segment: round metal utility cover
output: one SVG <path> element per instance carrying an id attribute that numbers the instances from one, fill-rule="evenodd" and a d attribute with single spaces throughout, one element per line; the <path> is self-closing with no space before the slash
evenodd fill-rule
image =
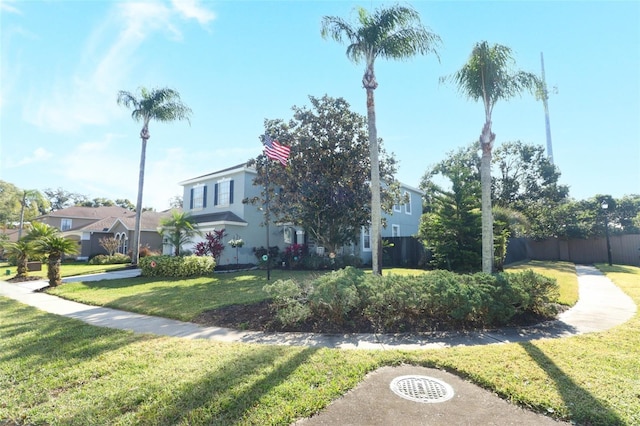
<path id="1" fill-rule="evenodd" d="M 397 395 L 401 397 L 412 401 L 426 403 L 434 403 L 447 401 L 454 396 L 453 388 L 448 384 L 438 379 L 426 376 L 420 376 L 410 375 L 408 376 L 401 376 L 393 379 L 390 385 L 390 389 Z"/>

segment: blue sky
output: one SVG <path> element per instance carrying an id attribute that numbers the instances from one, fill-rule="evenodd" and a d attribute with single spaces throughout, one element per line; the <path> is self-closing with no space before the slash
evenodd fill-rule
<path id="1" fill-rule="evenodd" d="M 345 56 L 345 46 L 319 36 L 322 16 L 353 17 L 354 6 L 372 9 L 394 3 L 337 1 L 56 1 L 0 1 L 0 178 L 24 189 L 59 188 L 93 197 L 136 199 L 140 149 L 139 126 L 115 100 L 119 90 L 135 91 L 139 86 L 175 88 L 193 111 L 192 122 L 152 123 L 147 153 L 144 205 L 164 210 L 173 196 L 181 194 L 180 181 L 241 163 L 260 154 L 264 119 L 291 119 L 291 107 L 309 105 L 308 96 L 344 97 L 355 111 L 366 115 L 365 93 L 360 84 L 364 66 L 351 63 Z M 482 106 L 461 96 L 454 87 L 440 84 L 439 77 L 453 73 L 463 65 L 475 43 L 484 40 L 513 48 L 518 68 L 540 74 L 540 55 L 543 51 L 547 84 L 559 88 L 549 99 L 554 158 L 573 199 L 585 199 L 597 194 L 622 195 L 640 192 L 640 2 L 634 1 L 493 1 L 420 1 L 411 3 L 421 15 L 422 23 L 442 38 L 438 59 L 432 55 L 401 62 L 378 60 L 375 67 L 379 86 L 376 93 L 378 135 L 399 161 L 398 180 L 417 187 L 427 167 L 445 158 L 446 154 L 477 139 L 485 119 Z M 496 105 L 492 122 L 497 144 L 515 140 L 546 146 L 543 105 L 529 95 Z"/>

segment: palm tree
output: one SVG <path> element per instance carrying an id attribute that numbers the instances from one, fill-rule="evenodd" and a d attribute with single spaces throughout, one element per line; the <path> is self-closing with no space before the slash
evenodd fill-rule
<path id="1" fill-rule="evenodd" d="M 338 17 L 332 16 L 323 16 L 321 33 L 324 38 L 330 37 L 341 44 L 345 38 L 349 44 L 346 51 L 347 57 L 356 64 L 364 61 L 366 66 L 362 81 L 363 86 L 366 90 L 370 157 L 371 167 L 371 226 L 372 268 L 374 274 L 381 274 L 382 267 L 381 214 L 379 152 L 375 114 L 374 91 L 378 86 L 373 66 L 377 57 L 394 59 L 407 59 L 417 54 L 437 53 L 433 47 L 440 43 L 440 38 L 421 25 L 419 15 L 413 8 L 395 5 L 389 8 L 381 8 L 371 14 L 363 8 L 357 8 L 358 20 L 355 26 Z"/>
<path id="2" fill-rule="evenodd" d="M 49 285 L 53 287 L 57 286 L 61 284 L 61 277 L 60 268 L 62 259 L 65 255 L 74 254 L 78 252 L 77 242 L 73 241 L 58 234 L 54 234 L 37 240 L 34 243 L 37 252 L 46 256 L 48 269 L 47 275 L 49 280 Z"/>
<path id="3" fill-rule="evenodd" d="M 31 228 L 28 232 L 24 239 L 28 241 L 35 241 L 51 236 L 57 235 L 60 231 L 56 228 L 44 223 L 35 221 L 31 223 Z"/>
<path id="4" fill-rule="evenodd" d="M 28 269 L 27 265 L 29 260 L 29 257 L 33 255 L 34 249 L 31 242 L 23 238 L 23 239 L 13 242 L 5 241 L 2 245 L 4 252 L 10 259 L 15 259 L 17 268 L 16 278 L 23 278 L 28 276 Z"/>
<path id="5" fill-rule="evenodd" d="M 119 91 L 117 99 L 117 103 L 133 110 L 131 116 L 135 121 L 143 123 L 140 135 L 142 143 L 139 174 L 137 202 L 133 245 L 132 264 L 137 267 L 139 257 L 140 235 L 140 225 L 142 209 L 142 203 L 147 142 L 150 137 L 149 130 L 149 121 L 154 120 L 165 122 L 180 120 L 186 120 L 190 123 L 189 118 L 192 112 L 190 108 L 181 102 L 179 93 L 173 89 L 165 88 L 149 90 L 141 86 L 139 98 L 127 91 Z"/>
<path id="6" fill-rule="evenodd" d="M 458 71 L 452 75 L 441 80 L 452 80 L 467 97 L 476 101 L 481 100 L 484 106 L 485 114 L 485 122 L 479 140 L 482 152 L 480 173 L 481 177 L 482 241 L 482 271 L 488 273 L 493 272 L 493 222 L 491 200 L 491 167 L 492 151 L 495 135 L 492 131 L 492 112 L 497 100 L 508 100 L 520 94 L 526 90 L 533 92 L 539 87 L 539 80 L 534 74 L 522 71 L 512 71 L 511 67 L 515 62 L 511 48 L 497 44 L 490 46 L 485 40 L 475 45 L 467 63 Z"/>
<path id="7" fill-rule="evenodd" d="M 179 257 L 181 248 L 184 245 L 192 242 L 192 238 L 200 233 L 195 222 L 195 218 L 187 212 L 173 211 L 171 217 L 161 221 L 161 226 L 160 233 L 163 237 L 166 236 L 174 248 L 174 255 Z"/>

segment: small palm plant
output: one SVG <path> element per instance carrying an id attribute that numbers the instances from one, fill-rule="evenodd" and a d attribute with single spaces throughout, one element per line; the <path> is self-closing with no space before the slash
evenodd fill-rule
<path id="1" fill-rule="evenodd" d="M 37 252 L 46 256 L 47 260 L 48 270 L 47 274 L 50 286 L 53 287 L 57 286 L 61 284 L 61 274 L 60 270 L 61 262 L 64 256 L 78 253 L 78 248 L 76 242 L 64 237 L 59 234 L 50 235 L 34 241 L 34 246 Z"/>
<path id="2" fill-rule="evenodd" d="M 3 248 L 6 255 L 10 258 L 16 260 L 17 271 L 16 278 L 24 278 L 28 276 L 28 268 L 27 266 L 29 257 L 33 255 L 34 251 L 32 243 L 24 239 L 24 238 L 16 242 L 7 242 L 3 243 Z"/>

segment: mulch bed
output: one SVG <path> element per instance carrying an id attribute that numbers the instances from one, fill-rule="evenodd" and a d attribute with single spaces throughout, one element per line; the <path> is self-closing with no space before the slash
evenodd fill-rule
<path id="1" fill-rule="evenodd" d="M 378 332 L 391 333 L 425 332 L 440 331 L 470 330 L 475 328 L 471 326 L 457 323 L 450 323 L 424 318 L 418 320 L 401 322 L 388 326 L 383 330 L 364 317 L 348 317 L 341 324 L 333 321 L 319 321 L 313 320 L 291 326 L 284 326 L 277 319 L 268 299 L 257 303 L 244 305 L 232 305 L 204 312 L 194 319 L 194 322 L 203 325 L 230 328 L 239 330 L 303 332 L 328 333 L 374 333 Z M 555 319 L 528 313 L 514 317 L 508 326 L 528 326 Z"/>

